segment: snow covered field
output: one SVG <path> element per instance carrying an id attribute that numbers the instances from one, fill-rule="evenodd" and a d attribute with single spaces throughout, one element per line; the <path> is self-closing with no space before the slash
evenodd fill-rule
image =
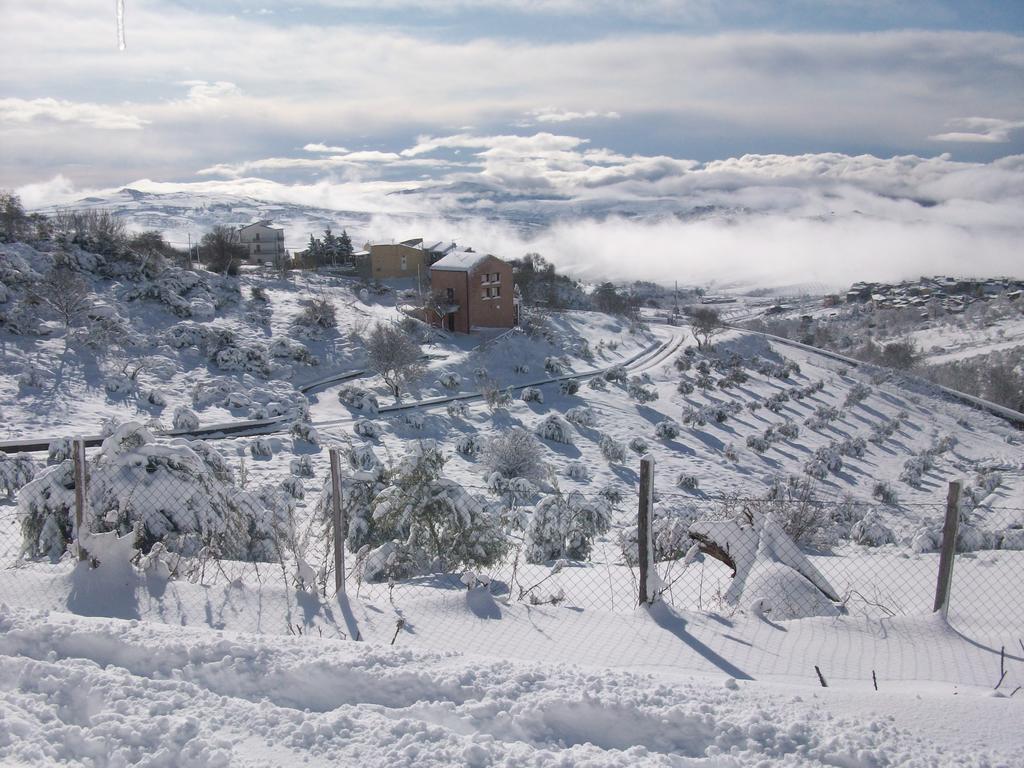
<path id="1" fill-rule="evenodd" d="M 318 639 L 256 636 L 12 610 L 0 608 L 0 754 L 5 764 L 87 763 L 97 765 L 224 766 L 228 765 L 507 766 L 533 765 L 654 766 L 838 765 L 847 766 L 1012 766 L 1024 760 L 1019 728 L 1024 699 L 998 696 L 978 685 L 881 684 L 876 693 L 867 680 L 856 686 L 810 688 L 793 680 L 749 681 L 668 664 L 636 671 L 496 659 L 490 648 L 467 654 Z M 929 623 L 905 628 L 908 649 L 933 647 L 937 636 L 959 650 L 948 631 Z M 638 613 L 637 626 L 651 621 Z"/>
<path id="2" fill-rule="evenodd" d="M 892 377 L 848 368 L 826 357 L 733 330 L 716 337 L 714 351 L 697 350 L 688 327 L 641 325 L 594 312 L 563 312 L 532 319 L 529 331 L 456 337 L 423 329 L 424 374 L 397 402 L 380 377 L 366 371 L 365 333 L 376 321 L 395 322 L 412 286 L 397 283 L 375 294 L 344 278 L 309 275 L 295 282 L 253 273 L 236 281 L 181 270 L 147 282 L 92 275 L 89 288 L 99 312 L 68 329 L 53 321 L 27 333 L 17 312 L 0 333 L 0 384 L 5 429 L 11 438 L 55 440 L 50 451 L 0 459 L 6 499 L 0 500 L 0 707 L 0 758 L 14 764 L 91 760 L 97 765 L 352 764 L 587 765 L 1014 765 L 1024 758 L 1018 730 L 1024 669 L 1024 452 L 1018 432 L 1005 423 Z M 444 467 L 407 485 L 451 501 L 455 518 L 478 526 L 447 569 L 370 532 L 369 503 L 380 504 L 427 456 Z M 93 530 L 138 531 L 141 559 L 105 534 L 84 540 L 98 567 L 69 556 L 74 489 L 61 437 L 102 433 L 111 437 L 88 453 Z M 664 601 L 650 609 L 637 610 L 636 519 L 639 457 L 655 458 L 655 540 Z M 343 448 L 347 503 L 353 504 L 345 575 L 348 598 L 335 596 L 325 490 L 331 446 Z M 966 482 L 948 625 L 931 614 L 947 480 Z M 518 431 L 536 444 L 536 473 L 497 478 L 486 447 Z M 9 275 L 45 272 L 50 253 L 18 245 L 0 250 Z M 189 440 L 198 427 L 278 416 L 261 434 Z M 693 546 L 690 531 L 734 531 L 716 541 L 734 557 L 737 570 Z M 314 297 L 335 304 L 337 324 L 311 331 L 300 319 Z M 795 557 L 776 556 L 782 528 L 800 544 Z M 297 385 L 342 374 L 354 376 L 301 393 Z M 153 547 L 166 539 L 183 557 Z"/>

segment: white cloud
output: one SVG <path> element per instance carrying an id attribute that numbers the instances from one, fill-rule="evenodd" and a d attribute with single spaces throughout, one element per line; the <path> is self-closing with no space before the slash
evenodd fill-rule
<path id="1" fill-rule="evenodd" d="M 928 137 L 930 140 L 944 142 L 991 143 L 1005 143 L 1010 141 L 1012 132 L 1024 129 L 1024 121 L 1013 121 L 995 118 L 969 117 L 951 120 L 947 122 L 946 127 L 954 130 Z"/>
<path id="2" fill-rule="evenodd" d="M 327 145 L 323 143 L 308 143 L 301 148 L 306 152 L 325 153 L 346 153 L 349 151 L 346 147 Z"/>
<path id="3" fill-rule="evenodd" d="M 583 112 L 550 108 L 534 110 L 527 113 L 529 119 L 522 123 L 529 124 L 533 122 L 544 123 L 561 123 L 580 120 L 607 119 L 619 119 L 621 114 L 615 111 L 601 112 L 589 110 Z"/>
<path id="4" fill-rule="evenodd" d="M 52 98 L 23 99 L 17 98 L 0 98 L 0 122 L 23 124 L 38 122 L 72 123 L 105 130 L 141 130 L 148 121 L 118 107 L 100 104 L 59 100 Z"/>

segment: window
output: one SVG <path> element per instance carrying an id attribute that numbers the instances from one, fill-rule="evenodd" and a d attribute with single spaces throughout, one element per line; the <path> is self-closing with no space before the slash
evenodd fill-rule
<path id="1" fill-rule="evenodd" d="M 401 256 L 401 264 L 400 269 L 404 272 L 407 268 L 407 255 L 403 254 Z"/>
<path id="2" fill-rule="evenodd" d="M 259 253 L 261 252 L 261 246 L 262 245 L 258 244 L 256 246 L 256 252 Z"/>
<path id="3" fill-rule="evenodd" d="M 260 241 L 260 234 L 261 233 L 257 232 L 255 234 L 255 241 L 258 242 Z"/>

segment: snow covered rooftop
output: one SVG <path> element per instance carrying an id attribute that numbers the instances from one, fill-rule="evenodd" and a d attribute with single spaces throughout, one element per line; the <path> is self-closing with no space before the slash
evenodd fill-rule
<path id="1" fill-rule="evenodd" d="M 470 271 L 480 264 L 484 260 L 491 254 L 460 250 L 449 253 L 430 266 L 431 270 L 462 271 Z"/>

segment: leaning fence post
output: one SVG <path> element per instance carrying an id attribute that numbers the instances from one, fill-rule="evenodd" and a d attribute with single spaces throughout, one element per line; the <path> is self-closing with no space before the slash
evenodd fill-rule
<path id="1" fill-rule="evenodd" d="M 655 597 L 650 587 L 649 579 L 653 568 L 653 545 L 651 525 L 653 501 L 653 485 L 654 459 L 651 454 L 647 454 L 641 459 L 640 472 L 640 484 L 638 518 L 638 555 L 640 575 L 639 584 L 639 605 L 652 604 Z"/>
<path id="2" fill-rule="evenodd" d="M 87 487 L 87 478 L 85 448 L 85 442 L 83 438 L 77 437 L 72 440 L 72 453 L 75 495 L 75 542 L 78 559 L 83 561 L 87 559 L 87 553 L 82 544 L 82 537 L 84 529 L 85 509 L 88 500 Z"/>
<path id="3" fill-rule="evenodd" d="M 330 448 L 330 455 L 332 490 L 332 519 L 336 594 L 345 595 L 345 580 L 344 543 L 342 512 L 342 494 L 340 452 L 338 448 Z"/>
<path id="4" fill-rule="evenodd" d="M 934 606 L 933 611 L 941 611 L 943 618 L 947 616 L 948 610 L 959 521 L 959 503 L 961 491 L 961 481 L 953 481 L 949 483 L 946 507 L 946 512 L 941 545 L 939 567 Z"/>

